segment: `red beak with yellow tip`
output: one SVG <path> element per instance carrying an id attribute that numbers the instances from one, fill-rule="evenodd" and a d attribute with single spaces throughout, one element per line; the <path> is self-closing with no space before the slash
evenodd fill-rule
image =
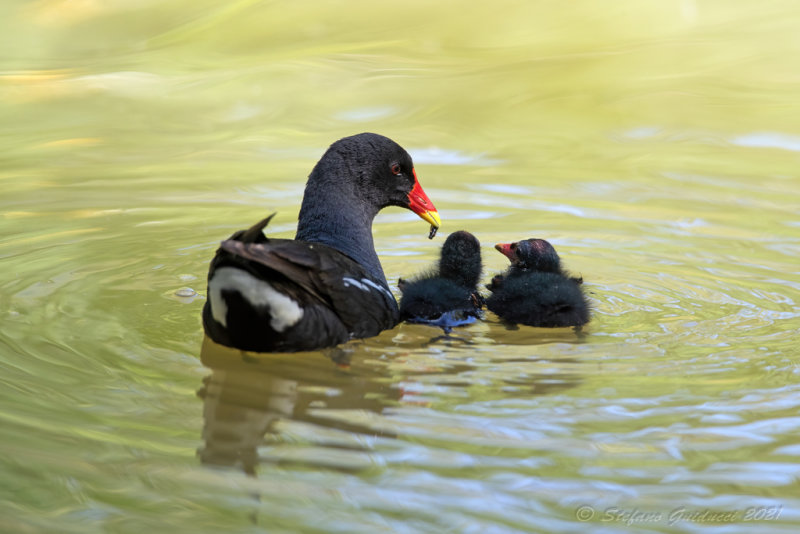
<path id="1" fill-rule="evenodd" d="M 414 169 L 414 185 L 412 189 L 408 194 L 409 208 L 420 217 L 427 222 L 434 228 L 439 229 L 441 222 L 438 212 L 432 202 L 422 188 L 417 178 L 416 172 Z"/>

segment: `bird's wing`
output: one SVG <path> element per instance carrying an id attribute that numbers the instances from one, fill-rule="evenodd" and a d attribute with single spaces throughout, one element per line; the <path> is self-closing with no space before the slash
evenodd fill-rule
<path id="1" fill-rule="evenodd" d="M 221 242 L 221 250 L 248 261 L 250 270 L 255 272 L 260 278 L 279 284 L 281 289 L 299 302 L 325 305 L 337 315 L 353 337 L 364 337 L 375 334 L 396 324 L 398 320 L 396 302 L 391 292 L 379 281 L 370 276 L 363 267 L 345 255 L 325 245 L 282 239 L 269 239 L 260 243 L 245 243 L 232 239 Z"/>

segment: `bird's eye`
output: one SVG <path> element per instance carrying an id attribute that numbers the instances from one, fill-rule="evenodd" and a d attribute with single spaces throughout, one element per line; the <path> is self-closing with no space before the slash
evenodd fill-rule
<path id="1" fill-rule="evenodd" d="M 396 175 L 397 175 L 401 174 L 402 170 L 400 164 L 398 163 L 392 163 L 390 168 L 392 173 Z"/>

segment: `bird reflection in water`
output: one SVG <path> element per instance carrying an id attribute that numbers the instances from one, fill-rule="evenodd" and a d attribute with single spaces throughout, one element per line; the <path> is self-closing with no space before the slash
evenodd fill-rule
<path id="1" fill-rule="evenodd" d="M 385 343 L 349 345 L 331 351 L 284 354 L 249 353 L 218 345 L 206 337 L 202 345 L 201 360 L 211 371 L 198 392 L 204 406 L 203 446 L 199 451 L 199 459 L 206 465 L 237 468 L 254 477 L 261 464 L 300 465 L 351 472 L 372 466 L 373 455 L 384 446 L 375 441 L 384 438 L 403 438 L 403 423 L 395 425 L 389 407 L 427 404 L 433 400 L 425 394 L 419 397 L 417 386 L 461 390 L 467 395 L 479 376 L 491 377 L 494 387 L 480 386 L 485 400 L 557 393 L 580 384 L 579 361 L 568 357 L 550 358 L 537 354 L 536 344 L 582 343 L 572 332 L 549 331 L 546 337 L 537 329 L 530 329 L 530 335 L 516 340 L 531 347 L 531 356 L 519 358 L 481 358 L 471 344 L 440 344 L 437 349 L 425 342 L 428 327 L 405 324 L 390 350 Z"/>
<path id="2" fill-rule="evenodd" d="M 400 399 L 401 391 L 382 376 L 382 366 L 369 364 L 362 360 L 349 367 L 345 353 L 340 349 L 326 353 L 260 354 L 244 352 L 219 345 L 205 337 L 201 351 L 201 362 L 212 371 L 204 380 L 198 394 L 204 405 L 203 447 L 198 451 L 201 462 L 208 465 L 235 467 L 255 476 L 259 463 L 290 461 L 264 454 L 264 446 L 282 444 L 281 426 L 293 422 L 309 423 L 324 431 L 314 433 L 312 446 L 364 452 L 370 446 L 352 436 L 394 437 L 394 433 L 382 428 L 363 413 L 380 414 L 386 405 Z"/>

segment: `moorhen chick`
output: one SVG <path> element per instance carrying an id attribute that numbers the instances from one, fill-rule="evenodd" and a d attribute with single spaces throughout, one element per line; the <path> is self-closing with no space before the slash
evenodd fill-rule
<path id="1" fill-rule="evenodd" d="M 289 352 L 314 350 L 332 347 L 352 339 L 370 337 L 399 323 L 399 312 L 396 300 L 390 291 L 373 243 L 372 222 L 378 211 L 390 205 L 409 209 L 431 224 L 431 238 L 440 224 L 439 214 L 418 182 L 411 156 L 394 141 L 374 133 L 363 133 L 341 139 L 331 145 L 309 175 L 302 201 L 295 240 L 267 238 L 263 233 L 272 215 L 247 230 L 238 231 L 222 243 L 211 263 L 208 276 L 208 297 L 203 310 L 203 323 L 206 334 L 216 343 L 243 350 L 266 352 Z"/>
<path id="2" fill-rule="evenodd" d="M 400 304 L 400 319 L 408 322 L 429 324 L 441 327 L 447 334 L 453 327 L 473 323 L 479 315 L 483 302 L 477 288 L 482 270 L 479 240 L 467 231 L 458 231 L 449 235 L 442 247 L 439 263 L 429 271 L 409 280 L 400 279 L 398 285 L 402 293 Z"/>
<path id="3" fill-rule="evenodd" d="M 495 276 L 487 287 L 493 292 L 486 300 L 487 308 L 508 323 L 542 327 L 581 326 L 590 320 L 590 311 L 588 302 L 581 288 L 582 279 L 572 277 L 561 268 L 560 258 L 551 244 L 544 239 L 531 239 L 508 244 L 497 244 L 495 248 L 510 259 L 511 265 L 506 272 Z"/>

